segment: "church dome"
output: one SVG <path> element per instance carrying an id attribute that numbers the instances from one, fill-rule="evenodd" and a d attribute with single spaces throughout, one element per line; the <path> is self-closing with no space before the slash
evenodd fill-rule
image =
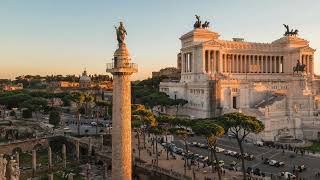
<path id="1" fill-rule="evenodd" d="M 91 78 L 87 75 L 86 69 L 82 74 L 82 75 L 79 80 L 79 82 L 91 82 Z"/>

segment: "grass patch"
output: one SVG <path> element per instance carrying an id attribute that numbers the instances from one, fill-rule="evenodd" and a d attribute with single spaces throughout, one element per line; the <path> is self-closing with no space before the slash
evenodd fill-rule
<path id="1" fill-rule="evenodd" d="M 307 150 L 313 152 L 320 152 L 320 141 L 316 141 L 312 143 L 314 144 L 310 146 L 305 148 Z"/>

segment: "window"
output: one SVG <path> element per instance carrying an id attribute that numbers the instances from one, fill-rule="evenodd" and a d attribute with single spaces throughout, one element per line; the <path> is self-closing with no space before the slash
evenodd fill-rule
<path id="1" fill-rule="evenodd" d="M 231 99 L 233 99 L 233 109 L 237 109 L 237 97 L 235 96 Z"/>

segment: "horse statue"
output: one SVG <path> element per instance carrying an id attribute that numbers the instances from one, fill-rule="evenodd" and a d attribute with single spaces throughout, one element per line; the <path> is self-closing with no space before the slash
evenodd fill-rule
<path id="1" fill-rule="evenodd" d="M 306 67 L 306 65 L 305 64 L 301 64 L 299 60 L 297 60 L 297 63 L 295 67 L 293 67 L 293 73 L 298 72 L 296 73 L 300 72 L 304 72 Z"/>
<path id="2" fill-rule="evenodd" d="M 200 16 L 196 15 L 195 16 L 197 20 L 194 24 L 194 29 L 201 28 L 201 23 Z"/>
<path id="3" fill-rule="evenodd" d="M 293 28 L 290 33 L 292 36 L 297 36 L 298 34 L 298 30 L 297 29 L 293 30 Z"/>
<path id="4" fill-rule="evenodd" d="M 209 26 L 210 22 L 206 21 L 202 24 L 202 28 L 204 29 L 209 28 Z"/>
<path id="5" fill-rule="evenodd" d="M 295 29 L 291 29 L 291 32 L 289 26 L 290 25 L 283 24 L 283 25 L 286 29 L 284 36 L 297 36 L 298 34 L 298 30 L 297 29 L 293 30 Z"/>

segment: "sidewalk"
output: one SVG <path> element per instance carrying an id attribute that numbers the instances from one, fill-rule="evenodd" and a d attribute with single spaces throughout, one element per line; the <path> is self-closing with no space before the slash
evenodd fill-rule
<path id="1" fill-rule="evenodd" d="M 159 152 L 163 151 L 160 154 L 158 165 L 159 163 L 159 167 L 172 171 L 176 172 L 183 175 L 185 171 L 184 168 L 184 161 L 181 156 L 177 155 L 176 156 L 177 159 L 172 159 L 171 155 L 169 153 L 169 160 L 167 160 L 166 156 L 166 152 L 164 148 L 158 142 L 158 152 Z M 203 168 L 201 164 L 199 169 L 198 170 L 198 166 L 192 166 L 191 169 L 186 168 L 188 169 L 187 170 L 185 175 L 193 179 L 200 180 L 204 180 L 206 176 L 207 177 L 214 179 L 218 179 L 218 174 L 217 172 L 213 173 L 211 173 L 211 167 L 207 167 Z M 146 149 L 141 149 L 141 160 L 148 162 L 145 164 L 152 164 L 152 160 L 156 159 L 156 155 L 154 154 L 150 155 L 147 151 L 148 149 L 151 153 L 152 152 L 152 148 L 151 143 L 148 143 L 149 138 L 146 138 Z M 222 176 L 224 180 L 230 180 L 241 179 L 241 172 L 237 172 L 226 170 L 225 169 L 225 174 L 223 175 Z M 134 156 L 138 158 L 138 142 L 133 133 L 132 145 L 133 143 L 133 148 L 135 149 Z M 143 148 L 143 141 L 141 137 L 141 148 Z"/>

